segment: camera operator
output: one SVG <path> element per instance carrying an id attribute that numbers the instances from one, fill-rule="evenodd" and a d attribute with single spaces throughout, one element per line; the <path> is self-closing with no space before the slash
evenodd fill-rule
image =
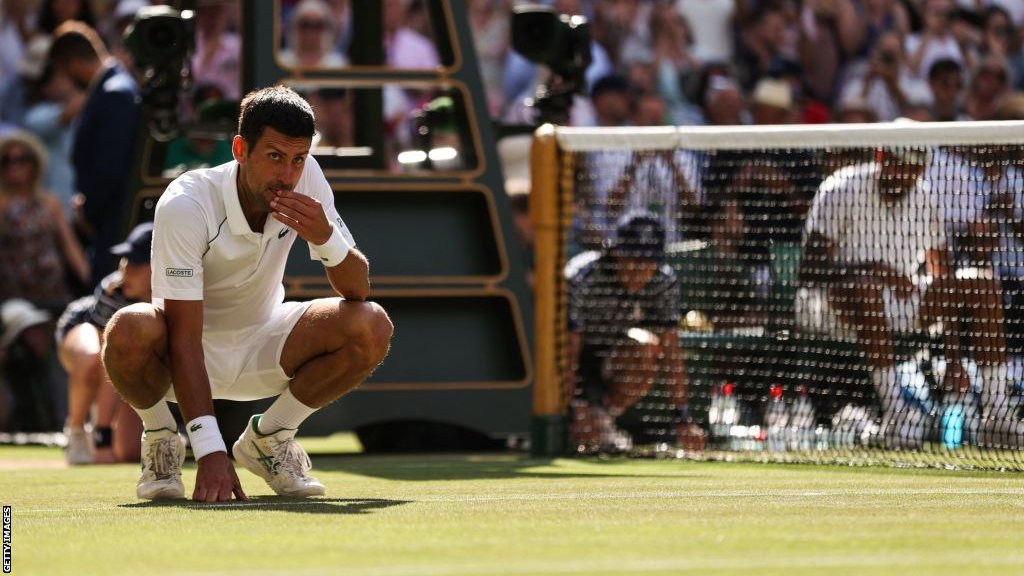
<path id="1" fill-rule="evenodd" d="M 533 4 L 516 6 L 513 12 L 511 32 L 514 52 L 510 53 L 510 67 L 515 68 L 515 62 L 523 60 L 545 67 L 536 87 L 533 97 L 522 98 L 514 94 L 508 94 L 511 103 L 504 116 L 507 121 L 515 123 L 538 124 L 547 123 L 582 125 L 593 124 L 592 113 L 583 96 L 588 90 L 588 81 L 597 67 L 610 70 L 607 55 L 591 40 L 588 20 L 580 16 L 572 16 L 558 13 L 555 8 Z M 515 75 L 520 73 L 505 71 Z"/>
<path id="2" fill-rule="evenodd" d="M 928 94 L 928 84 L 913 77 L 909 70 L 898 31 L 892 30 L 882 34 L 865 61 L 850 71 L 850 78 L 844 87 L 839 102 L 857 100 L 866 101 L 877 117 L 877 121 L 888 122 L 905 115 L 910 101 L 920 94 Z"/>

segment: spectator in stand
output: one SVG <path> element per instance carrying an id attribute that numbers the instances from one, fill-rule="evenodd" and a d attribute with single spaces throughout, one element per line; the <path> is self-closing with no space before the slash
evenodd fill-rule
<path id="1" fill-rule="evenodd" d="M 591 101 L 596 125 L 602 127 L 629 126 L 631 110 L 631 88 L 628 82 L 624 77 L 617 75 L 610 75 L 598 80 L 591 92 Z"/>
<path id="2" fill-rule="evenodd" d="M 684 312 L 696 311 L 706 319 L 714 330 L 726 331 L 733 328 L 755 325 L 764 320 L 754 289 L 756 279 L 748 257 L 741 251 L 746 239 L 746 223 L 739 194 L 730 180 L 719 193 L 709 195 L 701 210 L 700 223 L 707 238 L 706 245 L 687 253 L 677 271 L 684 293 L 681 303 Z"/>
<path id="3" fill-rule="evenodd" d="M 952 60 L 963 68 L 969 68 L 972 56 L 969 52 L 965 54 L 953 31 L 953 22 L 956 12 L 952 0 L 925 0 L 922 13 L 923 25 L 921 31 L 907 36 L 904 44 L 908 62 L 908 69 L 914 77 L 923 79 L 930 77 L 930 71 L 936 62 L 947 59 Z"/>
<path id="4" fill-rule="evenodd" d="M 44 179 L 44 186 L 59 198 L 68 220 L 72 220 L 75 191 L 75 176 L 71 159 L 74 136 L 74 124 L 86 100 L 86 92 L 75 85 L 67 75 L 56 73 L 48 65 L 43 71 L 34 88 L 35 98 L 27 110 L 25 118 L 25 128 L 38 137 L 45 147 L 49 158 L 48 166 Z"/>
<path id="5" fill-rule="evenodd" d="M 734 21 L 737 14 L 737 7 L 746 4 L 735 0 L 676 0 L 675 8 L 687 23 L 697 26 L 691 28 L 693 35 L 693 52 L 708 61 L 731 61 L 734 53 L 734 41 L 735 36 Z"/>
<path id="6" fill-rule="evenodd" d="M 1006 96 L 1010 93 L 1009 70 L 1004 58 L 1000 56 L 991 55 L 981 58 L 979 65 L 974 71 L 964 102 L 964 115 L 971 120 L 991 120 L 995 119 Z"/>
<path id="7" fill-rule="evenodd" d="M 1002 57 L 1006 59 L 1010 70 L 1012 88 L 1020 91 L 1024 86 L 1024 54 L 1022 50 L 1020 33 L 1013 24 L 1008 12 L 997 5 L 991 5 L 984 10 L 983 17 L 982 39 L 979 48 L 980 55 Z"/>
<path id="8" fill-rule="evenodd" d="M 383 0 L 383 27 L 386 61 L 389 67 L 403 69 L 434 69 L 441 65 L 439 56 L 435 44 L 431 39 L 416 31 L 408 25 L 408 11 L 412 0 Z"/>
<path id="9" fill-rule="evenodd" d="M 885 35 L 894 34 L 901 43 L 903 38 L 910 33 L 910 21 L 906 5 L 898 0 L 862 0 L 854 5 L 860 12 L 860 17 L 864 23 L 864 35 L 860 46 L 852 56 L 860 58 L 868 58 Z"/>
<path id="10" fill-rule="evenodd" d="M 73 164 L 75 169 L 76 187 L 82 198 L 81 217 L 75 221 L 91 243 L 90 265 L 92 276 L 89 285 L 94 285 L 116 268 L 116 260 L 108 251 L 123 235 L 124 211 L 130 197 L 129 187 L 131 172 L 128 167 L 134 166 L 140 119 L 139 89 L 132 75 L 109 54 L 95 30 L 77 21 L 63 23 L 57 30 L 50 51 L 49 61 L 55 72 L 69 76 L 78 87 L 89 92 L 78 119 L 73 148 Z"/>
<path id="11" fill-rule="evenodd" d="M 784 61 L 792 60 L 794 55 L 784 53 L 781 48 L 785 43 L 787 22 L 782 7 L 771 3 L 762 3 L 757 8 L 746 25 L 737 32 L 739 36 L 738 47 L 735 60 L 737 68 L 737 77 L 744 90 L 751 90 L 759 77 L 771 74 L 782 66 Z"/>
<path id="12" fill-rule="evenodd" d="M 220 89 L 224 99 L 239 101 L 241 94 L 241 41 L 237 33 L 228 28 L 229 12 L 240 10 L 237 0 L 202 0 L 197 4 L 195 19 L 196 32 L 195 37 L 195 50 L 192 61 L 192 80 L 194 85 L 214 85 Z"/>
<path id="13" fill-rule="evenodd" d="M 302 0 L 291 12 L 285 40 L 285 48 L 278 54 L 283 65 L 291 67 L 341 67 L 347 65 L 347 58 L 336 50 L 336 30 L 330 7 L 322 0 Z"/>
<path id="14" fill-rule="evenodd" d="M 492 117 L 496 117 L 504 107 L 503 89 L 504 83 L 504 63 L 509 50 L 510 34 L 510 0 L 469 0 L 468 15 L 473 33 L 473 42 L 476 52 L 489 110 Z"/>
<path id="15" fill-rule="evenodd" d="M 853 65 L 848 72 L 848 79 L 842 89 L 839 101 L 855 97 L 860 98 L 867 102 L 878 121 L 888 122 L 905 115 L 909 94 L 927 89 L 924 82 L 913 77 L 908 70 L 899 33 L 894 30 L 881 34 L 865 62 Z"/>
<path id="16" fill-rule="evenodd" d="M 332 88 L 322 88 L 311 93 L 308 99 L 315 113 L 317 131 L 320 136 L 319 140 L 311 153 L 333 155 L 336 148 L 354 146 L 354 134 L 350 91 L 344 88 Z"/>
<path id="17" fill-rule="evenodd" d="M 118 0 L 109 18 L 104 21 L 105 26 L 96 30 L 102 32 L 109 52 L 113 57 L 129 70 L 133 70 L 134 62 L 124 43 L 124 35 L 128 28 L 134 21 L 136 14 L 143 8 L 152 4 L 149 0 Z"/>
<path id="18" fill-rule="evenodd" d="M 660 5 L 652 11 L 650 24 L 652 40 L 653 63 L 655 70 L 657 90 L 666 103 L 671 117 L 676 124 L 686 123 L 686 110 L 690 103 L 684 93 L 684 80 L 699 70 L 700 64 L 699 55 L 693 47 L 691 28 L 682 15 L 670 6 Z"/>
<path id="19" fill-rule="evenodd" d="M 794 123 L 796 119 L 794 115 L 794 104 L 792 90 L 789 83 L 774 78 L 766 77 L 758 80 L 751 97 L 751 114 L 753 125 L 774 125 Z"/>
<path id="20" fill-rule="evenodd" d="M 639 0 L 598 0 L 594 5 L 594 37 L 607 51 L 617 69 L 625 69 L 629 63 L 640 61 L 649 61 L 651 57 L 651 39 L 648 24 L 653 3 Z"/>
<path id="21" fill-rule="evenodd" d="M 748 112 L 740 86 L 731 78 L 724 76 L 716 76 L 711 78 L 703 96 L 703 120 L 706 125 L 739 125 L 747 123 Z"/>
<path id="22" fill-rule="evenodd" d="M 88 282 L 89 266 L 82 248 L 72 231 L 59 200 L 41 186 L 46 167 L 46 157 L 41 143 L 28 132 L 14 132 L 0 139 L 0 301 L 15 298 L 22 298 L 51 311 L 60 311 L 71 300 L 67 280 L 70 275 L 80 282 Z"/>
<path id="23" fill-rule="evenodd" d="M 20 128 L 25 128 L 25 116 L 29 106 L 36 96 L 36 85 L 43 72 L 46 62 L 46 57 L 50 42 L 47 36 L 37 35 L 30 41 L 23 59 L 18 66 L 18 73 L 0 84 L 0 117 L 4 122 Z"/>
<path id="24" fill-rule="evenodd" d="M 35 6 L 34 0 L 5 0 L 0 7 L 0 85 L 16 75 L 19 67 L 25 56 L 27 46 L 37 31 L 32 12 Z M 9 122 L 4 118 L 0 117 L 5 122 Z"/>
<path id="25" fill-rule="evenodd" d="M 808 95 L 819 102 L 831 103 L 839 88 L 839 80 L 842 76 L 844 63 L 857 52 L 864 36 L 864 20 L 855 8 L 853 0 L 810 0 L 803 4 L 800 20 L 801 46 L 800 60 L 802 64 L 805 89 Z"/>
<path id="26" fill-rule="evenodd" d="M 637 126 L 661 126 L 670 124 L 667 108 L 663 99 L 657 93 L 651 92 L 641 92 L 634 95 L 632 105 L 633 110 L 632 117 L 632 125 Z"/>
<path id="27" fill-rule="evenodd" d="M 933 117 L 937 121 L 953 121 L 962 119 L 961 95 L 963 90 L 963 70 L 961 65 L 953 59 L 942 59 L 935 62 L 928 71 L 928 84 L 931 92 Z"/>
<path id="28" fill-rule="evenodd" d="M 74 20 L 82 22 L 96 29 L 97 23 L 90 3 L 86 0 L 44 0 L 38 12 L 37 20 L 38 30 L 47 36 L 53 36 L 58 27 L 65 22 Z"/>
<path id="29" fill-rule="evenodd" d="M 843 96 L 833 109 L 831 121 L 835 123 L 874 123 L 879 121 L 875 108 L 862 96 L 856 92 L 852 92 Z"/>
<path id="30" fill-rule="evenodd" d="M 230 147 L 230 142 L 225 135 L 230 134 L 233 129 L 233 120 L 238 118 L 239 102 L 214 97 L 196 102 L 196 126 L 186 134 L 173 139 L 168 145 L 164 160 L 163 177 L 174 178 L 189 170 L 217 166 L 233 159 Z"/>
<path id="31" fill-rule="evenodd" d="M 8 409 L 0 403 L 5 413 L 0 413 L 0 421 L 6 431 L 31 432 L 60 430 L 60 424 L 54 397 L 56 376 L 51 368 L 53 349 L 52 326 L 52 314 L 23 299 L 15 298 L 4 300 L 0 299 L 0 385 L 6 384 L 7 391 L 0 388 L 0 398 L 9 394 L 12 404 Z"/>

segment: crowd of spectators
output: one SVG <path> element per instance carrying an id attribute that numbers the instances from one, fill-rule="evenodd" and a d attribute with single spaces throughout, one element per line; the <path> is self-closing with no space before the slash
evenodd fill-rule
<path id="1" fill-rule="evenodd" d="M 1001 102 L 1012 93 L 1024 89 L 1024 58 L 1020 34 L 1024 16 L 1024 2 L 1009 0 L 547 0 L 559 12 L 586 15 L 591 25 L 593 62 L 586 72 L 586 92 L 577 101 L 570 122 L 580 126 L 665 124 L 670 125 L 856 122 L 890 121 L 901 116 L 924 120 L 996 120 Z M 542 71 L 509 49 L 508 34 L 488 33 L 475 36 L 492 114 L 501 119 L 521 120 L 521 100 L 532 95 Z M 469 0 L 474 30 L 507 30 L 510 12 L 517 0 Z M 608 76 L 627 86 L 628 114 L 605 114 L 599 96 Z M 776 108 L 776 114 L 758 117 L 758 107 Z M 660 115 L 648 112 L 655 100 L 660 100 Z"/>

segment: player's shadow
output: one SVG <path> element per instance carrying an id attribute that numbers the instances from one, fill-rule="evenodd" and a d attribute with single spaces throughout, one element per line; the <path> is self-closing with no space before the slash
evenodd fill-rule
<path id="1" fill-rule="evenodd" d="M 600 468 L 591 471 L 574 467 L 561 467 L 559 461 L 548 458 L 535 458 L 519 455 L 497 454 L 405 454 L 371 455 L 352 454 L 348 455 L 325 455 L 313 456 L 314 467 L 318 470 L 333 471 L 401 481 L 433 481 L 523 478 L 551 479 L 566 478 L 662 478 L 669 477 L 694 478 L 703 475 L 686 466 L 650 473 L 634 471 L 637 460 L 621 456 L 580 459 L 579 462 L 600 464 Z M 614 470 L 621 467 L 623 471 Z"/>
<path id="2" fill-rule="evenodd" d="M 134 509 L 143 508 L 173 508 L 202 511 L 222 511 L 255 510 L 262 512 L 274 511 L 313 514 L 342 514 L 355 515 L 368 514 L 380 510 L 412 502 L 408 500 L 403 500 L 368 498 L 363 499 L 355 498 L 344 499 L 340 498 L 301 498 L 274 496 L 254 496 L 245 501 L 234 500 L 227 502 L 211 503 L 197 502 L 190 500 L 161 500 L 118 505 L 122 508 Z"/>

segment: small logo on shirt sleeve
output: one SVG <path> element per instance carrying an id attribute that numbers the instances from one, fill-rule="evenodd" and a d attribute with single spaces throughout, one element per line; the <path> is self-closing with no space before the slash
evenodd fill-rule
<path id="1" fill-rule="evenodd" d="M 166 268 L 166 276 L 171 277 L 193 277 L 193 269 L 173 268 Z"/>

